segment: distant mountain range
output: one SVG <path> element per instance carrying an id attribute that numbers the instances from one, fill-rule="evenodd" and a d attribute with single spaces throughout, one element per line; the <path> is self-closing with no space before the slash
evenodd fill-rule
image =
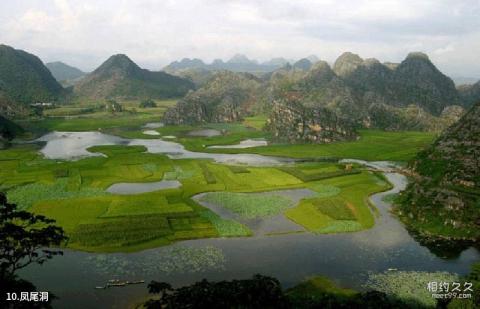
<path id="1" fill-rule="evenodd" d="M 73 94 L 77 99 L 98 100 L 113 98 L 136 99 L 151 98 L 155 99 L 184 97 L 176 106 L 165 113 L 165 123 L 179 123 L 226 122 L 237 121 L 248 115 L 267 114 L 271 116 L 268 128 L 272 130 L 300 130 L 295 121 L 303 119 L 313 130 L 302 126 L 302 134 L 276 134 L 280 137 L 289 136 L 288 140 L 296 139 L 320 142 L 338 138 L 354 138 L 356 128 L 376 128 L 388 130 L 420 130 L 439 131 L 456 121 L 468 107 L 480 100 L 480 82 L 456 88 L 452 80 L 437 69 L 424 53 L 411 53 L 400 63 L 382 63 L 375 59 L 363 59 L 352 53 L 346 52 L 339 57 L 332 66 L 312 56 L 295 61 L 277 58 L 261 64 L 239 54 L 225 62 L 217 60 L 208 65 L 197 59 L 185 59 L 171 64 L 165 69 L 174 73 L 154 72 L 141 68 L 124 54 L 113 55 L 91 73 L 82 76 L 83 72 L 60 62 L 47 64 L 58 79 L 82 78 L 73 86 Z M 0 44 L 0 114 L 11 115 L 37 102 L 51 102 L 68 99 L 66 90 L 60 85 L 49 70 L 35 55 Z M 326 135 L 322 133 L 326 127 L 335 127 L 339 130 Z M 290 113 L 296 115 L 293 122 L 281 118 Z M 237 72 L 250 69 L 256 73 Z M 319 115 L 316 120 L 310 115 Z"/>
<path id="2" fill-rule="evenodd" d="M 72 85 L 87 74 L 79 69 L 59 61 L 55 62 L 45 63 L 45 65 L 50 71 L 56 80 L 64 85 L 68 86 Z"/>
<path id="3" fill-rule="evenodd" d="M 11 114 L 33 103 L 40 102 L 49 102 L 56 101 L 64 93 L 64 89 L 55 79 L 39 58 L 22 50 L 18 50 L 6 45 L 0 45 L 0 112 L 3 114 Z"/>
<path id="4" fill-rule="evenodd" d="M 219 87 L 223 87 L 224 99 L 230 95 L 227 79 L 232 80 L 232 76 L 213 74 L 214 77 L 208 77 L 203 85 L 195 93 L 209 97 L 213 91 L 217 97 L 216 100 L 202 100 L 201 110 L 205 112 L 203 116 L 190 117 L 186 110 L 198 110 L 198 102 L 190 99 L 180 102 L 178 106 L 165 114 L 166 121 L 170 123 L 200 123 L 209 121 L 233 121 L 259 110 L 271 115 L 269 129 L 282 131 L 279 137 L 291 136 L 310 141 L 319 142 L 331 139 L 328 136 L 308 130 L 299 135 L 292 133 L 297 129 L 295 121 L 290 122 L 281 118 L 281 115 L 307 115 L 333 112 L 332 117 L 335 117 L 334 126 L 344 131 L 345 135 L 333 133 L 328 135 L 340 138 L 350 137 L 355 135 L 348 133 L 349 128 L 380 128 L 386 130 L 429 130 L 430 131 L 440 131 L 460 118 L 465 108 L 470 106 L 473 101 L 480 100 L 475 85 L 461 91 L 456 89 L 453 81 L 438 70 L 424 53 L 411 53 L 400 63 L 381 63 L 376 59 L 363 59 L 353 53 L 344 53 L 334 63 L 333 68 L 327 62 L 319 61 L 313 64 L 307 59 L 302 59 L 291 65 L 286 65 L 270 73 L 261 75 L 260 84 L 249 90 L 256 94 L 256 102 L 236 100 L 237 103 L 228 109 L 214 108 L 208 105 L 217 106 Z M 312 128 L 322 128 L 322 124 L 311 119 L 308 120 Z M 207 79 L 216 80 L 217 88 L 212 88 Z M 248 61 L 242 57 L 234 57 L 237 63 Z M 292 135 L 284 132 L 286 127 L 291 124 Z M 308 121 L 300 116 L 296 121 Z M 270 112 L 277 111 L 275 116 Z M 188 70 L 182 70 L 185 75 Z M 224 82 L 218 80 L 224 78 Z"/>
<path id="5" fill-rule="evenodd" d="M 168 74 L 164 72 L 155 72 L 143 69 L 133 62 L 130 58 L 123 54 L 118 54 L 112 56 L 91 73 L 87 75 L 78 83 L 74 87 L 74 95 L 79 97 L 93 99 L 116 98 L 166 98 L 179 97 L 185 95 L 187 91 L 194 88 L 194 84 L 190 80 Z"/>
<path id="6" fill-rule="evenodd" d="M 299 64 L 294 60 L 278 57 L 280 58 L 274 58 L 268 61 L 261 63 L 255 60 L 252 60 L 241 54 L 235 54 L 232 58 L 225 62 L 220 59 L 215 59 L 212 63 L 208 64 L 197 58 L 192 59 L 188 58 L 185 58 L 179 61 L 175 61 L 171 63 L 164 68 L 165 71 L 173 74 L 179 72 L 192 69 L 198 69 L 200 68 L 208 70 L 226 70 L 236 72 L 263 73 L 271 72 L 288 65 L 297 65 L 297 68 L 309 67 L 319 59 L 315 56 L 311 56 L 301 59 Z"/>

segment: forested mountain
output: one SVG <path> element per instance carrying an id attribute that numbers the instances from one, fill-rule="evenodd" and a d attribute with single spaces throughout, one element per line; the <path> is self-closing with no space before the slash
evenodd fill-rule
<path id="1" fill-rule="evenodd" d="M 403 194 L 399 214 L 408 222 L 412 222 L 415 229 L 424 234 L 434 234 L 446 237 L 480 239 L 480 106 L 480 102 L 475 105 L 456 123 L 450 127 L 435 141 L 431 147 L 418 154 L 416 159 L 409 165 L 414 172 L 414 180 Z"/>
<path id="2" fill-rule="evenodd" d="M 45 63 L 46 66 L 50 71 L 54 77 L 58 82 L 67 82 L 76 80 L 84 76 L 86 73 L 72 66 L 71 66 L 59 61 L 55 62 Z"/>
<path id="3" fill-rule="evenodd" d="M 77 96 L 91 99 L 114 98 L 167 98 L 183 96 L 194 87 L 193 83 L 189 80 L 168 74 L 164 72 L 154 72 L 141 68 L 125 55 L 120 54 L 112 56 L 94 71 L 83 78 L 74 88 L 74 92 Z"/>
<path id="4" fill-rule="evenodd" d="M 18 50 L 6 45 L 0 45 L 0 107 L 3 112 L 11 111 L 13 113 L 17 108 L 20 109 L 33 103 L 40 102 L 49 102 L 56 101 L 63 92 L 63 88 L 55 79 L 39 58 L 22 50 Z M 18 107 L 16 105 L 24 105 Z"/>

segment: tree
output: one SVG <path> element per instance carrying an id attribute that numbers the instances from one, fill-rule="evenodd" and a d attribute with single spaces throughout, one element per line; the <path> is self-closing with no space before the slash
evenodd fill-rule
<path id="1" fill-rule="evenodd" d="M 33 263 L 43 264 L 46 261 L 56 255 L 63 255 L 62 251 L 47 248 L 58 246 L 67 239 L 62 228 L 58 227 L 54 225 L 55 221 L 44 216 L 40 215 L 36 215 L 26 211 L 18 210 L 16 205 L 7 202 L 6 194 L 0 192 L 0 290 L 1 294 L 0 301 L 0 307 L 21 307 L 18 303 L 15 305 L 11 302 L 4 303 L 6 292 L 13 292 L 34 291 L 35 287 L 27 281 L 18 279 L 16 275 L 17 271 Z M 35 305 L 42 307 L 49 307 L 49 303 Z"/>
<path id="2" fill-rule="evenodd" d="M 123 109 L 122 105 L 117 102 L 116 100 L 112 99 L 107 99 L 105 105 L 105 110 L 112 113 L 121 112 L 123 111 Z"/>
<path id="3" fill-rule="evenodd" d="M 277 279 L 260 275 L 255 275 L 252 279 L 214 282 L 210 282 L 205 279 L 190 286 L 174 289 L 167 283 L 152 281 L 149 285 L 149 292 L 155 294 L 159 294 L 158 298 L 149 300 L 145 304 L 145 308 L 249 308 L 288 308 L 288 301 L 284 295 L 279 282 Z"/>
<path id="4" fill-rule="evenodd" d="M 144 99 L 146 100 L 142 100 L 139 106 L 141 108 L 150 108 L 157 107 L 156 103 L 151 99 Z"/>

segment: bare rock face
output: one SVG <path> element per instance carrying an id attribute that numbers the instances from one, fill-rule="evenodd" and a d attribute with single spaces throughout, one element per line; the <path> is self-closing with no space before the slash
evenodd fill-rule
<path id="1" fill-rule="evenodd" d="M 194 124 L 210 122 L 233 122 L 241 120 L 244 116 L 250 113 L 252 107 L 258 99 L 261 83 L 259 79 L 252 75 L 247 73 L 237 73 L 225 71 L 216 73 L 204 86 L 197 90 L 189 92 L 183 99 L 179 101 L 175 107 L 168 109 L 164 115 L 164 122 L 167 124 Z"/>
<path id="2" fill-rule="evenodd" d="M 371 127 L 377 128 L 389 131 L 415 130 L 424 131 L 439 132 L 458 121 L 465 111 L 462 107 L 454 105 L 446 107 L 440 116 L 434 116 L 416 105 L 412 105 L 400 108 L 384 104 L 385 103 L 375 103 L 369 106 L 368 115 L 370 126 Z"/>
<path id="3" fill-rule="evenodd" d="M 346 52 L 339 56 L 339 57 L 335 62 L 333 67 L 333 71 L 339 76 L 344 77 L 349 75 L 356 70 L 359 66 L 363 64 L 364 60 L 358 55 L 350 52 Z"/>
<path id="4" fill-rule="evenodd" d="M 444 234 L 454 238 L 480 239 L 480 103 L 477 103 L 457 122 L 446 130 L 434 143 L 431 147 L 420 153 L 410 166 L 417 174 L 415 181 L 409 185 L 402 198 L 403 200 L 402 211 L 407 212 L 417 221 L 426 222 L 440 235 Z M 443 222 L 440 226 L 434 227 L 439 221 Z"/>
<path id="5" fill-rule="evenodd" d="M 294 100 L 287 102 L 275 102 L 273 106 L 271 115 L 268 120 L 267 127 L 275 140 L 294 143 L 297 142 L 328 143 L 336 141 L 355 140 L 357 135 L 353 127 L 346 121 L 337 117 L 336 114 L 328 109 L 320 107 L 310 108 L 304 106 Z"/>

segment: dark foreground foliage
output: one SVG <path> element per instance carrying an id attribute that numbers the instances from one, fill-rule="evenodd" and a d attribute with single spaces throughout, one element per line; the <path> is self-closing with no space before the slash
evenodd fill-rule
<path id="1" fill-rule="evenodd" d="M 33 284 L 17 277 L 17 271 L 33 263 L 42 264 L 49 259 L 56 255 L 62 254 L 62 251 L 45 249 L 54 246 L 58 246 L 67 239 L 62 228 L 53 225 L 55 221 L 39 215 L 35 215 L 29 212 L 17 210 L 17 205 L 8 203 L 4 193 L 0 193 L 0 304 L 0 308 L 51 308 L 50 303 L 52 299 L 52 294 L 49 295 L 49 302 L 32 302 L 6 301 L 6 293 L 11 293 L 32 292 L 37 290 Z"/>
<path id="2" fill-rule="evenodd" d="M 363 293 L 357 293 L 351 296 L 339 295 L 327 292 L 320 292 L 313 295 L 304 295 L 296 293 L 284 292 L 278 280 L 274 278 L 257 274 L 250 279 L 214 282 L 210 282 L 205 279 L 190 286 L 174 289 L 168 283 L 152 281 L 149 285 L 149 292 L 157 296 L 147 301 L 144 305 L 148 309 L 165 308 L 288 308 L 395 308 L 407 308 L 406 304 L 381 292 L 374 291 Z"/>

